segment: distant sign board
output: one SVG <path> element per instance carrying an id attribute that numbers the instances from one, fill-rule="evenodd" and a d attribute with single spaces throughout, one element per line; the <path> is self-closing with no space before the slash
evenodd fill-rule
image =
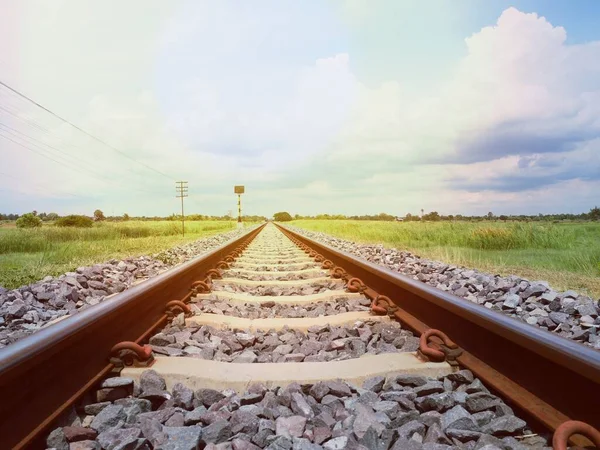
<path id="1" fill-rule="evenodd" d="M 243 186 L 234 186 L 234 193 L 237 194 L 243 194 L 245 191 L 245 187 Z"/>

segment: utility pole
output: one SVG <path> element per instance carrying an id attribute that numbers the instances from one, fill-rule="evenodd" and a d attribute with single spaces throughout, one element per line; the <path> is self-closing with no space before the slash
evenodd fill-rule
<path id="1" fill-rule="evenodd" d="M 176 194 L 177 192 L 176 198 L 181 198 L 181 207 L 182 229 L 182 235 L 185 236 L 185 230 L 184 223 L 185 219 L 184 212 L 184 200 L 183 202 L 184 197 L 188 197 L 188 181 L 176 181 Z"/>

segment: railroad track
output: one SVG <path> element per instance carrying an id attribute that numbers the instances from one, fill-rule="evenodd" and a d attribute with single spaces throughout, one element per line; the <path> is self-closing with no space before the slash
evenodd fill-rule
<path id="1" fill-rule="evenodd" d="M 147 281 L 73 317 L 42 330 L 0 351 L 0 448 L 45 448 L 46 440 L 57 448 L 193 448 L 197 442 L 218 448 L 328 448 L 437 448 L 433 444 L 464 448 L 540 448 L 554 432 L 554 448 L 563 448 L 571 434 L 582 431 L 600 447 L 600 436 L 591 428 L 600 426 L 600 352 L 498 314 L 316 242 L 272 224 L 258 228 L 212 252 Z M 581 445 L 588 441 L 575 435 L 570 442 Z"/>

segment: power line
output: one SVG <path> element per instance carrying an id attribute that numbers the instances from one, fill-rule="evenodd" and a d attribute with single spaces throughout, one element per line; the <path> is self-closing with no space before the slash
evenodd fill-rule
<path id="1" fill-rule="evenodd" d="M 74 165 L 74 163 L 67 161 L 63 162 L 55 159 L 22 143 L 14 140 L 4 134 L 0 133 L 0 137 L 12 142 L 32 152 L 52 161 L 60 165 L 65 168 L 77 171 L 81 170 L 66 164 Z M 135 191 L 156 195 L 156 192 L 148 191 L 133 187 L 128 187 L 128 189 L 137 190 Z M 105 177 L 101 177 L 110 182 L 113 181 Z M 98 176 L 91 173 L 93 177 L 100 179 Z"/>
<path id="2" fill-rule="evenodd" d="M 93 139 L 125 157 L 169 179 L 174 180 L 172 177 L 154 168 L 143 162 L 139 161 L 120 150 L 107 143 L 101 139 L 84 130 L 78 126 L 67 120 L 45 107 L 24 94 L 13 88 L 0 80 L 0 84 L 22 98 L 26 100 L 49 113 L 63 122 L 68 124 Z"/>
<path id="3" fill-rule="evenodd" d="M 28 119 L 20 116 L 14 112 L 0 106 L 0 110 L 4 111 L 18 120 L 37 129 L 55 139 L 61 142 L 65 145 L 74 149 L 81 153 L 82 149 L 74 145 L 67 142 L 53 134 L 51 131 L 39 124 L 32 119 Z M 0 123 L 3 126 L 30 139 L 34 140 L 60 153 L 61 153 L 74 160 L 78 160 L 82 163 L 86 165 L 91 172 L 102 178 L 110 181 L 115 179 L 113 177 L 109 178 L 103 175 L 99 175 L 93 170 L 89 169 L 90 163 L 82 158 L 73 155 L 67 152 L 62 151 L 51 145 L 45 142 L 28 135 L 8 126 L 8 125 Z M 156 194 L 153 192 L 137 189 L 137 191 Z"/>
<path id="4" fill-rule="evenodd" d="M 18 110 L 12 111 L 8 109 L 4 106 L 0 105 L 0 110 L 4 111 L 13 117 L 22 122 L 44 133 L 54 136 L 51 131 L 46 128 L 42 125 L 35 121 L 30 115 L 26 114 Z M 23 113 L 23 117 L 17 113 Z M 67 143 L 65 144 L 73 146 Z"/>
<path id="5" fill-rule="evenodd" d="M 7 136 L 3 134 L 0 134 L 0 137 L 2 137 L 30 151 L 46 158 L 64 167 L 66 167 L 63 162 L 58 161 L 43 153 L 36 151 L 29 147 L 19 142 L 14 140 Z"/>
<path id="6" fill-rule="evenodd" d="M 61 142 L 66 146 L 70 147 L 79 152 L 83 149 L 65 141 L 47 128 L 42 125 L 34 120 L 30 115 L 18 110 L 12 111 L 0 105 L 0 110 L 1 110 L 7 113 L 11 116 L 27 125 L 36 129 Z M 82 162 L 89 164 L 88 162 L 81 158 L 80 158 Z M 68 153 L 68 155 L 76 159 L 78 158 Z M 41 142 L 45 145 L 49 145 L 46 142 Z M 23 114 L 24 117 L 18 114 L 19 112 Z M 36 139 L 26 134 L 25 135 L 30 137 L 32 139 Z M 8 126 L 4 124 L 5 127 L 9 127 Z M 19 132 L 20 134 L 25 134 L 23 133 Z"/>
<path id="7" fill-rule="evenodd" d="M 5 124 L 0 122 L 0 127 L 6 128 L 13 136 L 17 137 L 15 133 L 19 134 L 23 140 L 29 139 L 37 142 L 65 156 L 63 158 L 69 163 L 81 169 L 89 171 L 93 175 L 101 177 L 108 180 L 106 177 L 100 174 L 88 167 L 90 165 L 85 161 L 80 159 L 80 160 L 72 155 L 57 148 L 47 143 L 28 135 L 13 128 Z M 32 145 L 36 145 L 36 147 L 41 148 L 36 143 L 30 142 Z M 82 165 L 78 164 L 78 161 L 87 166 L 85 167 Z M 66 159 L 68 158 L 72 160 Z"/>
<path id="8" fill-rule="evenodd" d="M 0 122 L 0 127 L 4 127 L 13 137 L 21 139 L 34 146 L 42 151 L 37 151 L 30 147 L 20 142 L 14 140 L 1 133 L 0 136 L 30 151 L 48 159 L 64 167 L 78 172 L 82 170 L 86 171 L 92 176 L 97 179 L 119 184 L 125 186 L 118 179 L 110 178 L 89 168 L 89 164 L 83 160 L 79 161 L 84 165 L 79 164 L 78 158 L 68 153 L 26 134 L 4 124 Z M 26 141 L 29 139 L 39 142 L 43 145 L 58 152 L 66 156 L 55 155 L 48 150 L 33 142 Z M 154 195 L 157 193 L 143 189 L 128 186 L 128 188 L 140 192 Z M 47 152 L 54 157 L 59 158 L 58 160 L 53 158 L 43 152 Z M 17 136 L 15 133 L 22 135 L 23 137 Z M 69 160 L 66 157 L 73 159 L 74 161 Z"/>
<path id="9" fill-rule="evenodd" d="M 64 158 L 67 163 L 78 166 L 87 171 L 97 179 L 101 179 L 124 186 L 122 182 L 123 176 L 115 174 L 109 177 L 94 170 L 93 165 L 84 159 L 55 147 L 46 142 L 8 126 L 8 125 L 0 123 L 0 125 L 12 131 L 10 134 L 14 135 L 15 132 L 25 137 L 18 136 L 19 138 L 52 155 L 52 152 L 32 142 L 28 142 L 27 139 L 33 140 L 65 156 L 53 155 L 60 160 Z M 33 119 L 31 115 L 19 109 L 15 105 L 11 105 L 8 101 L 4 101 L 5 105 L 0 105 L 0 111 L 3 111 L 21 122 L 38 130 L 61 143 L 65 146 L 73 149 L 80 153 L 84 152 L 82 148 L 65 141 L 47 128 Z M 149 190 L 126 186 L 128 188 L 136 191 L 154 195 L 158 192 L 149 191 Z M 6 109 L 9 105 L 16 109 Z M 38 153 L 41 156 L 47 157 L 44 154 Z M 86 165 L 83 167 L 76 162 Z M 6 100 L 10 100 L 10 97 L 5 97 Z M 73 168 L 69 166 L 65 166 L 72 170 Z M 62 164 L 62 161 L 54 161 Z M 22 144 L 15 142 L 19 145 L 23 146 Z M 26 148 L 31 151 L 34 149 Z"/>
<path id="10" fill-rule="evenodd" d="M 29 142 L 26 138 L 35 139 L 16 130 L 12 130 L 26 137 L 25 138 L 18 136 L 13 132 L 10 131 L 11 129 L 0 122 L 0 126 L 6 127 L 8 130 L 2 130 L 0 127 L 0 131 L 7 131 L 15 138 L 22 139 L 25 143 L 30 144 L 42 151 L 36 151 L 31 147 L 22 143 L 9 138 L 5 134 L 0 134 L 4 138 L 11 141 L 16 144 L 21 146 L 32 152 L 51 160 L 61 165 L 62 167 L 77 171 L 85 170 L 92 176 L 98 179 L 103 179 L 110 182 L 110 179 L 102 175 L 88 169 L 62 156 L 56 155 L 50 151 L 33 142 Z M 43 144 L 56 151 L 72 158 L 77 159 L 66 153 L 47 144 L 43 143 Z M 59 159 L 55 159 L 42 152 L 46 152 L 54 157 Z"/>

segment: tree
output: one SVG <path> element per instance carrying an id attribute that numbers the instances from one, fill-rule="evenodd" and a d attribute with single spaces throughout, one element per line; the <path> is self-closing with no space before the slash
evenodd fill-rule
<path id="1" fill-rule="evenodd" d="M 438 212 L 437 211 L 433 211 L 423 216 L 423 220 L 430 221 L 439 221 L 441 218 Z"/>
<path id="2" fill-rule="evenodd" d="M 494 214 L 492 212 L 488 212 L 487 214 L 487 218 L 491 220 L 494 218 Z"/>
<path id="3" fill-rule="evenodd" d="M 59 217 L 60 216 L 56 213 L 52 212 L 46 215 L 46 220 L 50 221 L 54 221 L 58 219 Z"/>
<path id="4" fill-rule="evenodd" d="M 273 215 L 273 217 L 275 221 L 283 222 L 290 221 L 292 220 L 292 216 L 287 212 L 278 212 Z"/>
<path id="5" fill-rule="evenodd" d="M 385 221 L 394 221 L 396 217 L 386 213 L 381 213 L 375 217 L 374 220 Z"/>
<path id="6" fill-rule="evenodd" d="M 600 208 L 596 207 L 592 208 L 588 214 L 588 217 L 592 220 L 600 220 Z"/>
<path id="7" fill-rule="evenodd" d="M 16 226 L 19 228 L 36 228 L 42 226 L 42 220 L 36 215 L 32 213 L 27 213 L 20 217 L 16 222 Z"/>
<path id="8" fill-rule="evenodd" d="M 130 218 L 130 216 L 126 213 L 123 214 L 123 219 L 124 221 L 128 221 Z"/>
<path id="9" fill-rule="evenodd" d="M 105 220 L 105 217 L 102 211 L 98 209 L 94 211 L 94 220 L 97 221 L 101 221 Z"/>

